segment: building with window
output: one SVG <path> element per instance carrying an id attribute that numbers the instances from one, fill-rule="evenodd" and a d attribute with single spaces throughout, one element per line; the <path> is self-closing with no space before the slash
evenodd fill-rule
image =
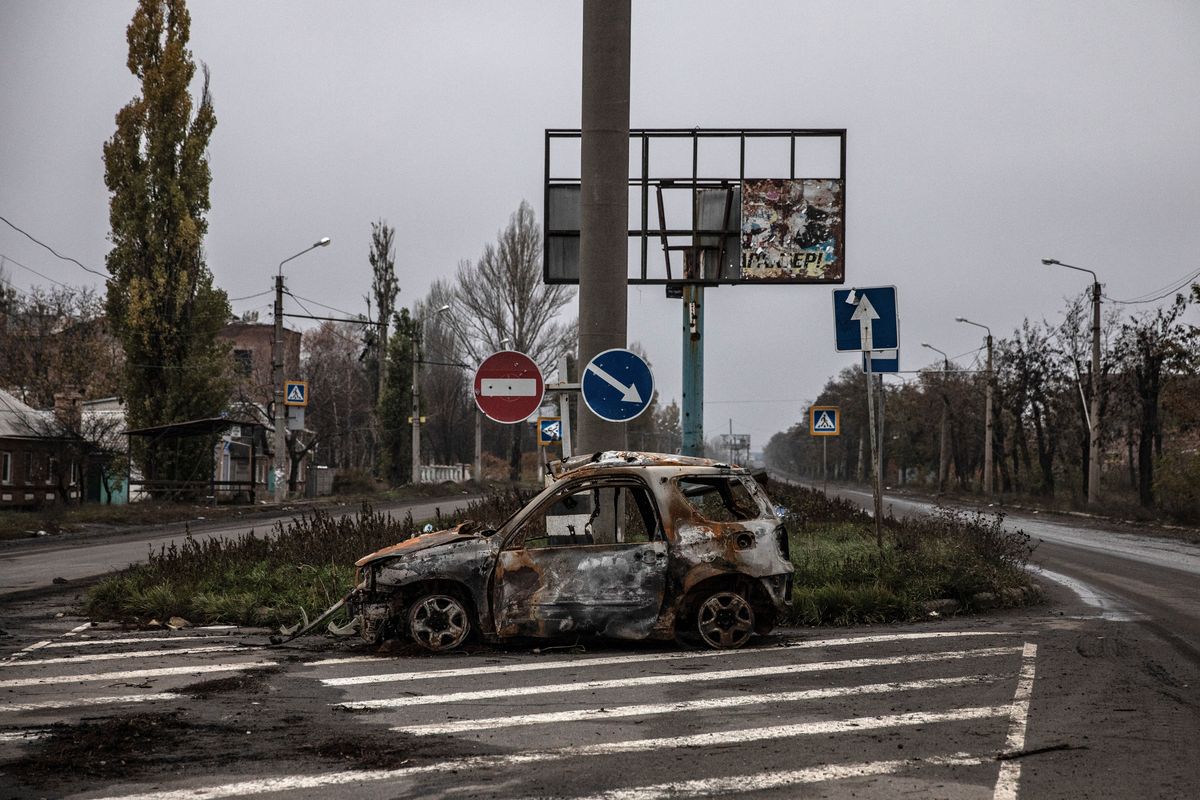
<path id="1" fill-rule="evenodd" d="M 57 503 L 79 502 L 80 497 L 80 440 L 50 411 L 39 411 L 28 406 L 6 391 L 0 390 L 0 508 L 31 507 Z"/>

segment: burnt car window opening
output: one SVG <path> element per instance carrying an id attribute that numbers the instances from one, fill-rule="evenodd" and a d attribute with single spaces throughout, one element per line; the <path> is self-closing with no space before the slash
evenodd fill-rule
<path id="1" fill-rule="evenodd" d="M 681 492 L 695 511 L 708 520 L 714 522 L 730 522 L 751 520 L 764 516 L 763 509 L 740 479 L 731 477 L 711 477 L 691 476 L 679 479 L 678 485 Z"/>
<path id="2" fill-rule="evenodd" d="M 561 493 L 527 519 L 512 542 L 512 546 L 530 549 L 587 545 L 602 545 L 651 542 L 662 538 L 654 504 L 644 486 L 633 484 L 597 484 L 593 483 Z"/>

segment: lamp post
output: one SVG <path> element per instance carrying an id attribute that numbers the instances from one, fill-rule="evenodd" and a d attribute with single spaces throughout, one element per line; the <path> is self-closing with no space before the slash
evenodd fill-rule
<path id="1" fill-rule="evenodd" d="M 982 328 L 987 331 L 986 342 L 987 351 L 986 374 L 986 386 L 984 475 L 983 480 L 985 494 L 991 495 L 994 491 L 993 472 L 993 387 L 994 380 L 993 365 L 993 338 L 988 326 L 974 322 L 959 316 L 955 321 Z"/>
<path id="2" fill-rule="evenodd" d="M 1068 264 L 1052 258 L 1042 258 L 1042 264 L 1049 266 L 1058 265 L 1066 268 L 1088 273 L 1092 276 L 1092 325 L 1091 362 L 1092 388 L 1089 412 L 1086 419 L 1089 429 L 1089 454 L 1087 500 L 1089 506 L 1094 506 L 1099 502 L 1101 467 L 1100 392 L 1100 330 L 1101 308 L 1101 285 L 1095 272 L 1089 269 Z"/>
<path id="3" fill-rule="evenodd" d="M 940 426 L 939 466 L 938 481 L 938 493 L 944 492 L 944 485 L 948 477 L 949 455 L 947 436 L 949 403 L 946 387 L 946 374 L 949 366 L 948 355 L 943 351 L 927 343 L 922 343 L 922 347 L 927 348 L 939 353 L 943 356 L 943 363 L 941 384 L 942 392 L 942 410 Z"/>
<path id="4" fill-rule="evenodd" d="M 283 362 L 283 287 L 282 268 L 284 264 L 316 248 L 328 246 L 331 241 L 329 237 L 324 237 L 312 245 L 280 262 L 275 282 L 274 321 L 274 332 L 272 344 L 272 366 L 274 427 L 273 456 L 274 489 L 273 498 L 276 503 L 281 503 L 286 497 L 286 487 L 284 476 L 288 473 L 285 456 L 286 446 Z"/>
<path id="5" fill-rule="evenodd" d="M 412 384 L 411 388 L 412 406 L 412 438 L 411 481 L 414 485 L 419 482 L 419 472 L 421 456 L 420 431 L 419 365 L 420 361 L 419 336 L 425 320 L 430 317 L 415 318 L 412 334 Z M 443 305 L 429 316 L 435 316 L 450 310 L 450 305 Z"/>

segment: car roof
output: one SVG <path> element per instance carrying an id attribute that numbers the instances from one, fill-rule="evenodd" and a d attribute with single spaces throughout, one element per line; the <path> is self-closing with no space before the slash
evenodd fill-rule
<path id="1" fill-rule="evenodd" d="M 590 472 L 603 472 L 618 468 L 691 468 L 699 471 L 746 472 L 739 466 L 700 457 L 637 451 L 602 451 L 572 457 L 568 459 L 551 462 L 548 466 L 551 474 L 556 480 Z"/>

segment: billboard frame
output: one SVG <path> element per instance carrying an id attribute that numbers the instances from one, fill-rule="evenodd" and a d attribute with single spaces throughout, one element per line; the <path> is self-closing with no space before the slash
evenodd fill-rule
<path id="1" fill-rule="evenodd" d="M 637 190 L 640 202 L 639 225 L 628 230 L 628 237 L 639 242 L 639 274 L 627 276 L 629 285 L 716 285 L 845 284 L 845 241 L 847 134 L 846 128 L 809 128 L 685 129 L 630 129 L 630 154 L 640 154 L 640 174 L 628 177 L 628 187 Z M 705 277 L 697 274 L 696 260 L 705 258 L 701 250 L 718 251 L 718 267 L 726 254 L 726 242 L 731 234 L 730 213 L 740 218 L 740 208 L 732 209 L 730 199 L 725 202 L 723 228 L 700 227 L 698 220 L 701 192 L 714 190 L 739 193 L 747 180 L 753 181 L 765 179 L 836 181 L 840 185 L 842 214 L 840 247 L 841 263 L 840 278 L 803 277 L 743 279 Z M 552 264 L 560 263 L 550 253 L 555 248 L 566 246 L 579 237 L 578 227 L 556 227 L 556 215 L 552 210 L 552 192 L 559 187 L 580 186 L 581 178 L 575 175 L 557 175 L 552 160 L 552 144 L 558 140 L 582 138 L 580 129 L 545 129 L 543 200 L 543 281 L 548 284 L 578 284 L 578 277 L 550 273 Z M 810 139 L 836 140 L 838 145 L 838 176 L 796 176 L 797 141 Z M 758 139 L 788 139 L 788 175 L 746 175 L 746 143 Z M 691 139 L 691 175 L 651 176 L 651 143 L 665 139 Z M 739 140 L 737 175 L 707 176 L 699 174 L 699 152 L 704 140 Z M 690 190 L 692 218 L 690 227 L 666 226 L 662 190 Z M 666 277 L 651 277 L 649 266 L 652 239 L 662 247 Z M 652 192 L 656 196 L 659 223 L 651 227 Z M 683 251 L 683 264 L 672 266 L 671 253 Z M 691 245 L 671 245 L 671 238 L 691 237 Z M 697 244 L 706 238 L 709 244 Z M 710 244 L 715 238 L 720 245 Z"/>

